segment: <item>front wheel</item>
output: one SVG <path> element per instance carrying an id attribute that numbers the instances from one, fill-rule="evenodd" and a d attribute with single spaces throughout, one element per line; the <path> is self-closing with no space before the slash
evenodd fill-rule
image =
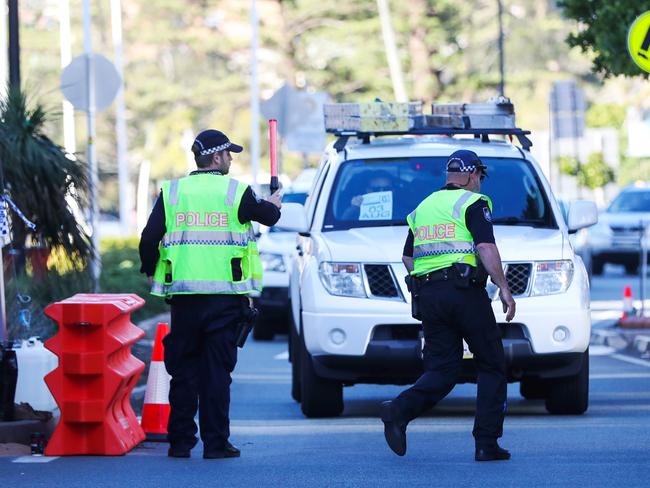
<path id="1" fill-rule="evenodd" d="M 295 325 L 291 319 L 289 335 L 289 343 L 291 366 L 292 379 L 291 382 L 291 395 L 294 400 L 299 403 L 301 402 L 301 375 L 300 371 L 301 355 L 301 347 L 302 339 L 298 333 Z"/>
<path id="2" fill-rule="evenodd" d="M 604 266 L 604 261 L 600 258 L 592 256 L 591 261 L 591 265 L 592 275 L 599 276 L 603 274 Z"/>
<path id="3" fill-rule="evenodd" d="M 549 393 L 546 399 L 546 408 L 550 414 L 578 415 L 582 414 L 588 409 L 589 387 L 589 349 L 583 353 L 581 368 L 577 375 L 569 377 L 556 379 L 549 383 Z"/>
<path id="4" fill-rule="evenodd" d="M 520 392 L 523 398 L 530 400 L 535 400 L 544 399 L 547 397 L 549 388 L 548 386 L 548 382 L 538 378 L 523 378 L 520 383 Z"/>
<path id="5" fill-rule="evenodd" d="M 300 340 L 302 351 L 300 368 L 301 388 L 301 408 L 304 415 L 308 417 L 334 417 L 341 414 L 344 407 L 343 403 L 342 384 L 339 382 L 319 377 L 316 373 L 311 356 L 304 345 L 304 341 Z"/>

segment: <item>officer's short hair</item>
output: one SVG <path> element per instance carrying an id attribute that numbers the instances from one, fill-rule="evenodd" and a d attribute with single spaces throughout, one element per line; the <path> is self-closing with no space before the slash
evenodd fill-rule
<path id="1" fill-rule="evenodd" d="M 214 153 L 210 154 L 206 154 L 204 155 L 200 154 L 200 149 L 199 145 L 195 143 L 192 147 L 192 151 L 194 155 L 194 159 L 196 164 L 198 168 L 205 168 L 211 165 L 213 159 Z"/>

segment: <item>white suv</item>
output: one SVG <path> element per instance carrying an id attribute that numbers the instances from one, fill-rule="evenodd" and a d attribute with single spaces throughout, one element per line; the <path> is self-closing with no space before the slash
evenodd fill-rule
<path id="1" fill-rule="evenodd" d="M 432 135 L 341 139 L 327 147 L 306 205 L 284 204 L 281 226 L 298 231 L 297 251 L 291 263 L 290 293 L 293 324 L 290 337 L 290 360 L 292 364 L 292 395 L 307 417 L 334 416 L 343 412 L 342 387 L 362 383 L 387 384 L 411 384 L 422 374 L 421 349 L 421 324 L 411 317 L 410 297 L 404 281 L 406 271 L 400 259 L 408 229 L 404 218 L 430 193 L 444 186 L 446 161 L 451 153 L 462 148 L 476 152 L 488 168 L 489 178 L 483 183 L 482 192 L 490 196 L 494 204 L 493 215 L 495 237 L 500 250 L 510 288 L 518 304 L 514 323 L 506 323 L 494 285 L 487 286 L 494 299 L 493 308 L 502 333 L 510 382 L 521 382 L 521 394 L 526 398 L 545 399 L 549 413 L 581 414 L 587 409 L 589 360 L 588 349 L 591 328 L 589 286 L 585 267 L 571 246 L 568 233 L 597 222 L 597 209 L 592 202 L 575 201 L 569 209 L 567 226 L 547 180 L 528 151 L 503 140 L 490 140 L 488 133 L 474 139 Z M 468 353 L 459 382 L 476 382 L 476 368 Z"/>

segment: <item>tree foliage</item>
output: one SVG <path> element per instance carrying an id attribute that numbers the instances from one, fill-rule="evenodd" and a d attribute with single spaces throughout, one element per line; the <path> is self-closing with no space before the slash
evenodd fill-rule
<path id="1" fill-rule="evenodd" d="M 12 213 L 12 230 L 14 245 L 19 248 L 23 247 L 28 236 L 32 236 L 36 244 L 51 247 L 60 246 L 70 255 L 86 258 L 90 252 L 89 238 L 74 212 L 71 203 L 81 209 L 86 208 L 88 183 L 85 166 L 82 162 L 67 155 L 61 147 L 51 141 L 44 130 L 48 115 L 42 106 L 37 104 L 30 109 L 25 95 L 17 89 L 10 89 L 4 100 L 0 101 L 0 157 L 4 178 L 4 184 L 11 198 L 22 212 L 37 226 L 34 232 L 29 231 L 18 216 Z"/>
<path id="2" fill-rule="evenodd" d="M 627 36 L 629 28 L 637 16 L 650 9 L 650 1 L 646 0 L 559 0 L 558 5 L 562 7 L 566 16 L 578 22 L 578 32 L 570 34 L 567 39 L 568 44 L 573 47 L 579 47 L 582 51 L 593 55 L 593 70 L 606 76 L 619 75 L 648 77 L 648 73 L 643 72 L 634 62 L 628 53 L 627 44 Z"/>

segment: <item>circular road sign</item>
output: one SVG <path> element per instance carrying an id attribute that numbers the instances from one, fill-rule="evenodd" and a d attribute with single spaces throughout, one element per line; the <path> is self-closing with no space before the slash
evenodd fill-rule
<path id="1" fill-rule="evenodd" d="M 634 22 L 631 26 L 628 33 L 628 49 L 632 58 L 637 65 L 646 72 L 650 72 L 650 11 L 647 11 L 636 18 Z"/>
<path id="2" fill-rule="evenodd" d="M 61 77 L 61 89 L 65 97 L 76 109 L 84 111 L 89 110 L 87 79 L 87 55 L 81 55 L 74 58 L 69 65 L 64 68 Z M 92 61 L 94 65 L 95 110 L 101 111 L 109 107 L 117 94 L 121 85 L 122 81 L 113 63 L 101 54 L 92 54 Z"/>

